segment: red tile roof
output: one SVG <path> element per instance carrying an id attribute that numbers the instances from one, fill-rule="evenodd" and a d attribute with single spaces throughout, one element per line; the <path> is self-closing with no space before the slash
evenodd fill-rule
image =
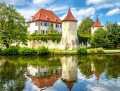
<path id="1" fill-rule="evenodd" d="M 56 81 L 63 75 L 61 73 L 59 74 L 54 75 L 49 78 L 45 77 L 41 79 L 42 78 L 39 78 L 32 76 L 27 75 L 28 77 L 32 79 L 32 81 L 34 84 L 35 85 L 39 88 L 42 88 L 49 87 L 53 86 Z"/>
<path id="2" fill-rule="evenodd" d="M 95 80 L 99 80 L 99 78 L 102 73 L 98 73 L 93 71 L 93 74 L 98 78 Z"/>
<path id="3" fill-rule="evenodd" d="M 74 84 L 75 83 L 78 81 L 71 81 L 73 82 L 66 81 L 62 81 L 68 86 L 66 87 L 70 90 L 68 91 L 71 91 L 72 88 Z"/>
<path id="4" fill-rule="evenodd" d="M 100 22 L 98 18 L 98 16 L 95 22 L 91 27 L 104 27 Z"/>
<path id="5" fill-rule="evenodd" d="M 70 8 L 69 10 L 66 17 L 62 20 L 65 21 L 73 21 L 77 22 L 79 21 L 75 19 L 72 14 Z"/>
<path id="6" fill-rule="evenodd" d="M 43 21 L 56 23 L 61 23 L 61 22 L 60 18 L 56 16 L 54 12 L 53 12 L 49 10 L 41 9 L 31 18 L 33 19 L 28 20 L 27 23 L 28 23 L 36 21 L 40 21 L 38 20 Z"/>

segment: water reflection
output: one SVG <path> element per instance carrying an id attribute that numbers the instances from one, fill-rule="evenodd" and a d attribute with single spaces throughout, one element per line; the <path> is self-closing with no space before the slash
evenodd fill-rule
<path id="1" fill-rule="evenodd" d="M 78 62 L 76 61 L 76 57 L 63 57 L 61 58 L 62 68 L 62 76 L 63 80 L 70 81 L 76 81 L 77 79 L 77 66 Z"/>
<path id="2" fill-rule="evenodd" d="M 13 56 L 15 57 L 10 56 L 6 57 L 2 56 L 0 58 L 0 91 L 38 91 L 42 90 L 49 91 L 81 91 L 79 90 L 86 91 L 93 91 L 96 89 L 100 91 L 115 91 L 113 90 L 119 91 L 120 87 L 120 55 L 97 55 L 91 56 L 93 55 L 89 56 L 61 56 L 53 57 L 47 56 L 43 57 L 39 56 L 33 57 L 21 57 Z"/>

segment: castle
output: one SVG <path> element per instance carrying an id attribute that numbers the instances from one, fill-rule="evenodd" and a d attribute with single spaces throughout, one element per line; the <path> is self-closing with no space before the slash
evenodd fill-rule
<path id="1" fill-rule="evenodd" d="M 74 17 L 72 14 L 71 10 L 69 8 L 69 10 L 65 18 L 61 21 L 59 17 L 56 16 L 58 15 L 55 15 L 53 11 L 42 9 L 40 9 L 30 20 L 29 19 L 27 23 L 28 25 L 28 33 L 30 34 L 34 33 L 41 34 L 47 34 L 48 32 L 47 33 L 48 26 L 52 25 L 54 29 L 55 29 L 60 33 L 62 33 L 62 37 L 60 43 L 54 43 L 50 41 L 47 42 L 49 43 L 44 43 L 44 42 L 39 40 L 39 41 L 35 42 L 37 41 L 33 41 L 30 43 L 29 41 L 28 45 L 30 45 L 27 47 L 34 47 L 36 48 L 43 45 L 49 48 L 50 49 L 55 49 L 70 50 L 74 50 L 78 48 L 80 46 L 81 46 L 78 41 L 77 32 L 77 22 L 78 22 Z M 96 30 L 101 27 L 104 28 L 104 26 L 100 23 L 98 17 L 95 22 L 91 27 L 91 34 L 93 35 Z M 84 46 L 83 44 L 82 46 Z"/>

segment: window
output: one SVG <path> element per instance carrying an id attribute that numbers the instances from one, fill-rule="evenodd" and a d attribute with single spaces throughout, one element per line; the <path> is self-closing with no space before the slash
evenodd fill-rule
<path id="1" fill-rule="evenodd" d="M 62 25 L 60 25 L 60 28 L 62 28 Z"/>
<path id="2" fill-rule="evenodd" d="M 45 26 L 49 26 L 49 23 L 45 23 Z"/>
<path id="3" fill-rule="evenodd" d="M 44 26 L 44 22 L 41 22 L 41 26 Z"/>
<path id="4" fill-rule="evenodd" d="M 45 34 L 45 31 L 43 30 L 41 30 L 41 34 Z"/>
<path id="5" fill-rule="evenodd" d="M 35 33 L 38 34 L 38 30 L 35 30 Z"/>
<path id="6" fill-rule="evenodd" d="M 36 26 L 38 26 L 38 22 L 36 20 L 35 25 Z"/>
<path id="7" fill-rule="evenodd" d="M 28 31 L 28 34 L 30 34 L 30 31 Z"/>
<path id="8" fill-rule="evenodd" d="M 59 24 L 56 24 L 56 28 L 59 28 Z"/>
<path id="9" fill-rule="evenodd" d="M 28 24 L 28 27 L 30 27 L 30 24 Z"/>

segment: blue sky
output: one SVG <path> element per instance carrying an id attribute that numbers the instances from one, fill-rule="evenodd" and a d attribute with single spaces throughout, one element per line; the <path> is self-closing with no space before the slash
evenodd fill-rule
<path id="1" fill-rule="evenodd" d="M 4 2 L 3 1 L 7 3 L 8 4 L 13 4 L 15 9 L 17 9 L 17 11 L 21 13 L 26 19 L 26 21 L 32 17 L 30 16 L 32 16 L 42 7 L 44 9 L 52 10 L 56 15 L 62 19 L 66 16 L 67 13 L 70 5 L 71 9 L 71 10 L 75 18 L 79 21 L 78 24 L 80 24 L 83 19 L 87 17 L 89 17 L 95 21 L 97 16 L 98 16 L 101 23 L 104 24 L 105 24 L 107 20 L 108 21 L 114 23 L 114 22 L 118 22 L 119 25 L 120 23 L 120 0 L 0 0 L 0 2 Z"/>

